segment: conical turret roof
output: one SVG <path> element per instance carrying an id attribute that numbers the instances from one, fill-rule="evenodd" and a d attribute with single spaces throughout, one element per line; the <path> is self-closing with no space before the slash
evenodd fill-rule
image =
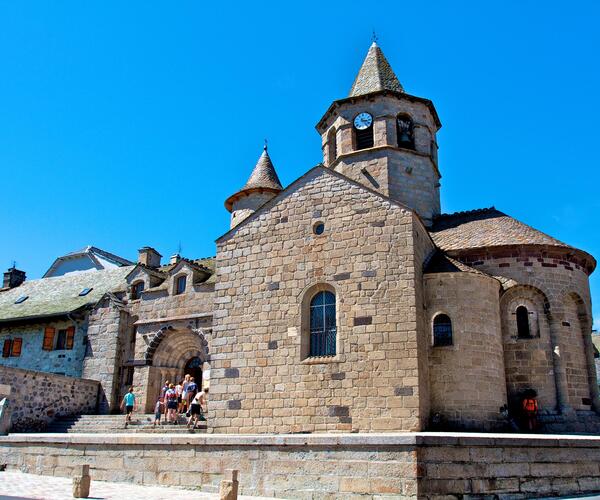
<path id="1" fill-rule="evenodd" d="M 349 97 L 353 97 L 383 90 L 389 90 L 399 92 L 404 92 L 403 88 L 382 51 L 375 41 L 373 42 L 367 54 L 349 93 Z"/>
<path id="2" fill-rule="evenodd" d="M 268 152 L 266 144 L 249 178 L 245 185 L 237 192 L 228 198 L 225 203 L 226 208 L 231 211 L 234 202 L 241 194 L 248 194 L 253 191 L 270 191 L 278 194 L 283 188 L 274 167 Z"/>
<path id="3" fill-rule="evenodd" d="M 267 150 L 267 147 L 265 146 L 261 155 L 248 180 L 242 190 L 253 188 L 265 188 L 277 190 L 281 190 L 283 189 Z"/>

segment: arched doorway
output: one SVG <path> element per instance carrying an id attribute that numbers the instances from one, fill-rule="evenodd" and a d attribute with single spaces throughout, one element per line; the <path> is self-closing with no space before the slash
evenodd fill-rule
<path id="1" fill-rule="evenodd" d="M 146 351 L 146 366 L 148 371 L 145 380 L 145 386 L 141 390 L 146 393 L 145 412 L 151 412 L 165 382 L 168 381 L 175 384 L 181 382 L 187 373 L 194 377 L 199 387 L 203 387 L 203 371 L 207 377 L 210 360 L 207 341 L 204 335 L 204 330 L 187 328 L 176 328 L 168 326 L 160 329 L 152 339 Z"/>

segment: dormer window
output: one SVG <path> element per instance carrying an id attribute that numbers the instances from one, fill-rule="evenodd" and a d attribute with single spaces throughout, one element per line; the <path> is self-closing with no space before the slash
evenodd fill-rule
<path id="1" fill-rule="evenodd" d="M 182 275 L 177 278 L 176 281 L 175 293 L 176 295 L 184 293 L 186 288 L 187 277 L 186 275 Z"/>
<path id="2" fill-rule="evenodd" d="M 85 296 L 91 292 L 92 290 L 92 288 L 86 288 L 88 287 L 84 288 L 83 288 L 79 294 L 79 296 Z"/>
<path id="3" fill-rule="evenodd" d="M 398 145 L 401 148 L 410 149 L 415 150 L 414 135 L 414 125 L 412 120 L 409 115 L 403 114 L 399 114 L 396 119 L 396 122 Z"/>
<path id="4" fill-rule="evenodd" d="M 140 281 L 133 284 L 131 290 L 131 298 L 132 300 L 136 300 L 141 298 L 141 295 L 144 289 L 144 281 Z"/>
<path id="5" fill-rule="evenodd" d="M 354 125 L 354 139 L 355 149 L 358 150 L 370 148 L 374 146 L 373 118 L 369 113 L 363 112 L 356 116 L 353 123 Z"/>

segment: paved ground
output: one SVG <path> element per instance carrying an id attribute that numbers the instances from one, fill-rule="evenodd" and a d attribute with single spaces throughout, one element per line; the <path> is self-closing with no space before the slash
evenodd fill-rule
<path id="1" fill-rule="evenodd" d="M 30 500 L 34 499 L 51 500 L 72 500 L 72 481 L 67 478 L 47 476 L 41 476 L 16 472 L 0 472 L 0 500 Z M 123 500 L 133 500 L 137 499 L 152 500 L 183 500 L 218 499 L 219 495 L 191 491 L 176 488 L 141 486 L 125 483 L 116 483 L 92 480 L 89 499 L 104 500 L 114 499 Z M 253 497 L 241 496 L 238 498 L 249 500 L 259 500 L 261 497 Z"/>

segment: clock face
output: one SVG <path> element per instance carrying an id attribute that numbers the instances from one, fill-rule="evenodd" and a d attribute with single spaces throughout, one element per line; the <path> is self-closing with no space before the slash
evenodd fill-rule
<path id="1" fill-rule="evenodd" d="M 372 117 L 369 113 L 363 112 L 356 116 L 354 120 L 354 124 L 355 128 L 359 130 L 363 130 L 368 128 L 372 125 L 373 121 Z"/>

